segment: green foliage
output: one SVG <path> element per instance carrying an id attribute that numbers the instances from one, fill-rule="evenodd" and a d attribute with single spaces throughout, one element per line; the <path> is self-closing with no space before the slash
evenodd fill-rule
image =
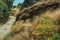
<path id="1" fill-rule="evenodd" d="M 0 18 L 4 18 L 4 17 L 8 16 L 8 12 L 7 14 L 8 10 L 7 12 L 8 8 L 7 5 L 2 1 L 0 1 Z"/>
<path id="2" fill-rule="evenodd" d="M 52 40 L 60 40 L 60 35 L 58 34 L 54 34 L 52 38 L 54 39 Z"/>
<path id="3" fill-rule="evenodd" d="M 14 0 L 1 0 L 7 4 L 8 8 L 11 8 L 13 4 Z"/>
<path id="4" fill-rule="evenodd" d="M 19 3 L 17 6 L 17 8 L 21 8 L 22 4 L 23 3 Z"/>
<path id="5" fill-rule="evenodd" d="M 13 3 L 14 0 L 0 0 L 0 22 L 5 23 L 8 19 L 10 12 L 10 8 L 12 7 Z"/>

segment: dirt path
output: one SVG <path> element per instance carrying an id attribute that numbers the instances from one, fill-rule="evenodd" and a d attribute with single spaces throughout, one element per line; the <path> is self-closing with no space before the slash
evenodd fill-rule
<path id="1" fill-rule="evenodd" d="M 5 35 L 10 32 L 10 30 L 16 19 L 16 17 L 12 16 L 10 16 L 10 20 L 6 23 L 0 28 L 0 39 L 4 38 Z"/>

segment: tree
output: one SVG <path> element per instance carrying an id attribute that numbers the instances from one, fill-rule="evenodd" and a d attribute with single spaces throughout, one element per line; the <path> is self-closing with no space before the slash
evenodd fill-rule
<path id="1" fill-rule="evenodd" d="M 14 0 L 1 0 L 7 4 L 8 8 L 11 8 L 13 4 Z"/>
<path id="2" fill-rule="evenodd" d="M 0 17 L 5 17 L 6 16 L 5 13 L 7 13 L 8 8 L 6 4 L 2 1 L 0 1 Z"/>
<path id="3" fill-rule="evenodd" d="M 17 8 L 20 8 L 21 10 L 22 3 L 18 3 Z"/>
<path id="4" fill-rule="evenodd" d="M 0 0 L 0 22 L 4 22 L 8 19 L 9 13 L 8 14 L 9 9 L 8 11 L 8 6 L 7 6 L 5 2 L 4 4 L 4 2 Z"/>

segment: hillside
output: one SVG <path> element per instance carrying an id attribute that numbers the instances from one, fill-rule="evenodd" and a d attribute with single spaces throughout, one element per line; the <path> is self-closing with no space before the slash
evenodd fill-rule
<path id="1" fill-rule="evenodd" d="M 44 2 L 46 1 L 42 2 L 37 2 L 30 6 L 21 10 L 20 11 L 17 15 L 16 13 L 17 16 L 16 19 L 17 17 L 15 25 L 13 25 L 12 29 L 11 27 L 11 32 L 9 32 L 9 34 L 3 39 L 6 40 L 60 40 L 60 30 L 59 32 L 60 28 L 60 2 L 57 0 L 55 1 L 50 1 Z"/>
<path id="2" fill-rule="evenodd" d="M 3 40 L 60 40 L 60 0 L 29 0 L 28 1 L 26 0 L 24 1 L 24 3 L 20 6 L 20 9 L 19 8 L 12 8 L 12 10 L 10 10 L 12 14 L 10 16 L 13 16 L 16 17 L 16 21 L 15 21 L 15 18 L 14 21 L 13 20 L 11 20 L 11 23 L 9 23 L 10 24 L 12 23 L 13 25 L 11 25 L 11 27 L 10 27 L 11 29 L 9 29 L 10 31 L 7 33 L 7 35 L 6 34 Z M 9 21 L 10 19 L 8 20 Z M 14 21 L 15 21 L 15 22 Z M 8 28 L 7 29 L 8 29 Z M 0 32 L 1 32 L 1 31 Z"/>

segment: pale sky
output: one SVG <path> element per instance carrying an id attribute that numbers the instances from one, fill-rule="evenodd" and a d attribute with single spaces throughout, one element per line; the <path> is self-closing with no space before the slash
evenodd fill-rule
<path id="1" fill-rule="evenodd" d="M 18 3 L 23 3 L 25 1 L 23 0 L 15 0 L 13 4 L 14 5 L 16 6 Z"/>

